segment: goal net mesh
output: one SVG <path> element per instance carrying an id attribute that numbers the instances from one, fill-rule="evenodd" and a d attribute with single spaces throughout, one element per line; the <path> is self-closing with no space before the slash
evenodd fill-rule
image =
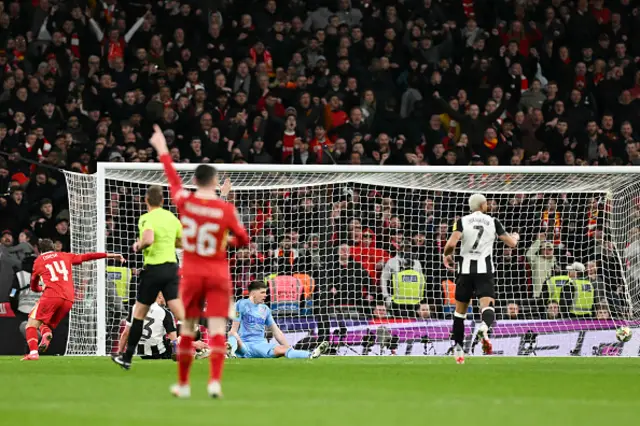
<path id="1" fill-rule="evenodd" d="M 341 355 L 397 354 L 402 355 L 445 354 L 450 348 L 451 316 L 454 308 L 455 274 L 443 268 L 442 251 L 456 219 L 468 212 L 468 196 L 479 191 L 489 200 L 489 213 L 500 220 L 508 232 L 518 232 L 521 238 L 518 248 L 511 250 L 498 241 L 494 253 L 497 299 L 494 352 L 511 355 L 541 352 L 550 355 L 583 355 L 638 352 L 640 343 L 616 344 L 613 329 L 622 324 L 634 326 L 640 310 L 640 174 L 476 173 L 315 173 L 302 170 L 288 172 L 223 172 L 220 179 L 230 178 L 234 187 L 228 199 L 235 204 L 251 238 L 251 247 L 232 251 L 229 255 L 235 298 L 247 297 L 247 286 L 256 279 L 268 284 L 268 302 L 290 343 L 303 347 L 318 338 L 332 341 L 332 352 Z M 71 208 L 72 249 L 77 252 L 100 250 L 125 254 L 127 265 L 106 264 L 104 298 L 98 298 L 98 268 L 89 262 L 74 269 L 78 299 L 71 313 L 67 354 L 99 354 L 98 335 L 106 341 L 106 353 L 114 352 L 121 325 L 135 299 L 142 258 L 130 250 L 138 235 L 137 220 L 145 212 L 144 195 L 150 184 L 168 185 L 160 165 L 157 170 L 105 169 L 105 183 L 96 182 L 96 177 L 67 174 Z M 466 350 L 475 351 L 474 330 L 480 316 L 474 301 L 468 313 Z M 180 171 L 184 183 L 191 183 L 192 171 Z M 103 204 L 104 218 L 98 219 L 98 202 Z M 98 185 L 104 185 L 104 199 L 98 199 Z M 175 212 L 166 192 L 165 207 Z M 98 300 L 104 299 L 105 309 L 98 309 Z"/>

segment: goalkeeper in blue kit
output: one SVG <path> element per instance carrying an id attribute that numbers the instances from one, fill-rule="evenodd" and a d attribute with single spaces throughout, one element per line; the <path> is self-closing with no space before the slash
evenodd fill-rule
<path id="1" fill-rule="evenodd" d="M 329 349 L 328 341 L 323 342 L 312 351 L 294 350 L 288 343 L 284 335 L 272 317 L 271 309 L 264 302 L 266 295 L 266 284 L 259 282 L 254 282 L 249 285 L 249 297 L 237 302 L 235 306 L 236 312 L 228 338 L 227 347 L 227 356 L 231 358 L 275 358 L 282 357 L 291 358 L 314 359 L 319 357 Z M 272 332 L 274 338 L 280 344 L 270 343 L 265 338 L 266 328 Z"/>

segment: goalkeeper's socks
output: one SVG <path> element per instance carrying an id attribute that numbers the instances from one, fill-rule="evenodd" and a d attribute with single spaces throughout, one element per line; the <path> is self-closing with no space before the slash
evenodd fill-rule
<path id="1" fill-rule="evenodd" d="M 311 355 L 310 351 L 296 350 L 292 348 L 289 348 L 285 354 L 286 359 L 287 358 L 294 359 L 298 359 L 309 358 Z"/>
<path id="2" fill-rule="evenodd" d="M 225 336 L 221 334 L 217 334 L 210 337 L 209 342 L 211 353 L 209 357 L 210 363 L 210 381 L 220 382 L 223 369 L 226 350 L 226 343 Z"/>
<path id="3" fill-rule="evenodd" d="M 37 354 L 38 352 L 38 332 L 36 328 L 34 327 L 27 327 L 25 331 L 27 343 L 31 354 Z"/>
<path id="4" fill-rule="evenodd" d="M 482 309 L 482 321 L 486 324 L 488 328 L 491 328 L 495 320 L 495 310 L 493 306 L 489 306 Z"/>
<path id="5" fill-rule="evenodd" d="M 131 362 L 134 354 L 141 338 L 142 333 L 143 329 L 143 320 L 138 319 L 134 318 L 131 325 L 128 338 L 126 351 L 123 357 L 124 361 Z"/>
<path id="6" fill-rule="evenodd" d="M 464 343 L 464 322 L 466 318 L 466 314 L 461 314 L 457 312 L 454 312 L 453 324 L 453 328 L 452 333 L 454 342 L 462 347 Z"/>
<path id="7" fill-rule="evenodd" d="M 177 354 L 178 372 L 178 384 L 182 386 L 189 384 L 189 376 L 190 368 L 194 358 L 193 337 L 184 335 L 182 335 L 178 344 Z"/>

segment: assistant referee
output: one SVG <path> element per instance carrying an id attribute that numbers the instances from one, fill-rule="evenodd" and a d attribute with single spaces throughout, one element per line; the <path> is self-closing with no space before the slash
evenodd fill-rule
<path id="1" fill-rule="evenodd" d="M 178 298 L 179 268 L 176 255 L 176 248 L 181 246 L 182 226 L 178 218 L 171 212 L 162 208 L 163 204 L 163 189 L 159 186 L 150 186 L 144 199 L 149 211 L 139 218 L 139 228 L 140 236 L 133 246 L 134 252 L 143 251 L 144 265 L 140 278 L 126 350 L 124 354 L 112 356 L 112 360 L 126 370 L 130 369 L 133 356 L 140 340 L 143 330 L 143 324 L 151 305 L 155 302 L 159 292 L 162 292 L 172 313 L 179 321 L 183 320 L 184 312 L 182 301 Z"/>

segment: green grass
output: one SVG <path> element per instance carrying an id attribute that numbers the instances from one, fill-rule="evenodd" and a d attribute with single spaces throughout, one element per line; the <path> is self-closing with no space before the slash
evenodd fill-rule
<path id="1" fill-rule="evenodd" d="M 631 425 L 640 422 L 640 359 L 610 358 L 472 358 L 460 367 L 450 358 L 427 357 L 323 358 L 316 361 L 298 360 L 234 360 L 227 362 L 224 379 L 225 400 L 211 400 L 206 397 L 207 360 L 195 361 L 194 365 L 191 400 L 176 400 L 168 394 L 168 387 L 175 380 L 176 366 L 172 361 L 137 361 L 130 372 L 122 371 L 107 358 L 42 357 L 39 362 L 21 362 L 15 357 L 0 358 L 0 424 L 10 426 L 46 425 L 127 426 L 185 425 L 256 426 L 368 425 L 402 426 L 425 425 L 530 425 L 579 426 Z"/>

